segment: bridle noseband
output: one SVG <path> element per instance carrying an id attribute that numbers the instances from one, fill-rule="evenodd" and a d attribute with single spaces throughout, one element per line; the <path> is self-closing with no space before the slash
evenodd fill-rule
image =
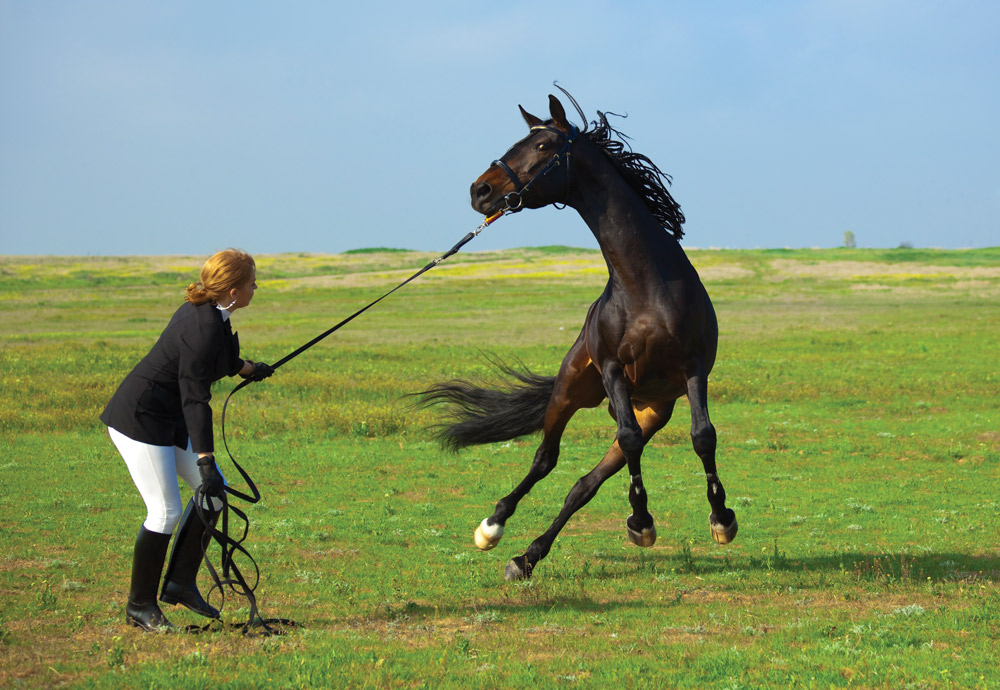
<path id="1" fill-rule="evenodd" d="M 570 130 L 568 134 L 554 127 L 546 125 L 539 125 L 530 128 L 530 132 L 545 131 L 553 132 L 563 138 L 563 144 L 560 149 L 541 170 L 526 183 L 522 183 L 518 175 L 501 159 L 494 160 L 493 164 L 503 170 L 515 187 L 515 191 L 504 196 L 506 211 L 512 213 L 523 209 L 523 202 L 522 195 L 526 192 L 541 178 L 562 164 L 563 159 L 566 163 L 567 193 L 569 186 L 570 149 L 580 132 L 576 126 L 570 124 Z"/>

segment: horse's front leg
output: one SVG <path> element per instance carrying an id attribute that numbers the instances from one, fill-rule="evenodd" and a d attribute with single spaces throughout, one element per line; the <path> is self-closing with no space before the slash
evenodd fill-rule
<path id="1" fill-rule="evenodd" d="M 656 531 L 652 516 L 648 513 L 646 495 L 640 473 L 636 472 L 630 478 L 629 498 L 634 512 L 626 521 L 627 535 L 630 541 L 637 546 L 646 547 L 652 546 L 656 539 Z M 655 433 L 664 427 L 671 418 L 675 403 L 671 400 L 662 404 L 652 404 L 641 409 L 636 409 L 635 413 L 643 434 L 643 447 L 652 437 Z M 639 513 L 644 513 L 648 518 L 645 528 L 638 517 Z"/>
<path id="2" fill-rule="evenodd" d="M 626 521 L 627 535 L 632 542 L 640 546 L 650 546 L 655 542 L 656 534 L 654 521 L 647 507 L 647 496 L 641 475 L 641 455 L 648 438 L 644 434 L 633 407 L 628 381 L 620 364 L 616 363 L 607 363 L 603 370 L 603 382 L 618 425 L 616 440 L 624 456 L 630 474 L 629 501 L 633 512 Z"/>
<path id="3" fill-rule="evenodd" d="M 709 519 L 711 532 L 714 540 L 721 544 L 730 543 L 736 536 L 738 528 L 735 512 L 725 506 L 726 494 L 717 472 L 715 455 L 717 442 L 716 431 L 709 417 L 707 402 L 707 376 L 704 371 L 704 367 L 700 364 L 693 366 L 687 382 L 688 394 L 691 410 L 691 437 L 695 451 L 703 463 L 708 487 L 708 498 L 711 508 Z"/>

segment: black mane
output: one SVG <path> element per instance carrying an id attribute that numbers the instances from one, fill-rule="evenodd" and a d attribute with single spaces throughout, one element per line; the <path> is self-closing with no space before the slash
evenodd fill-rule
<path id="1" fill-rule="evenodd" d="M 622 140 L 628 137 L 609 124 L 606 113 L 598 111 L 598 119 L 592 122 L 593 129 L 588 129 L 582 133 L 602 150 L 629 185 L 643 200 L 653 215 L 674 238 L 680 240 L 684 234 L 682 226 L 686 220 L 679 205 L 674 199 L 667 188 L 672 181 L 670 176 L 664 173 L 645 155 L 632 151 L 630 146 Z"/>
<path id="2" fill-rule="evenodd" d="M 682 226 L 685 220 L 679 204 L 675 201 L 667 188 L 673 179 L 664 173 L 645 155 L 634 152 L 624 140 L 629 138 L 610 124 L 606 116 L 616 114 L 597 111 L 598 120 L 593 121 L 580 132 L 602 150 L 629 185 L 640 197 L 654 216 L 675 239 L 680 240 L 684 234 Z M 586 117 L 576 100 L 560 85 L 555 84 L 570 100 L 584 121 Z"/>

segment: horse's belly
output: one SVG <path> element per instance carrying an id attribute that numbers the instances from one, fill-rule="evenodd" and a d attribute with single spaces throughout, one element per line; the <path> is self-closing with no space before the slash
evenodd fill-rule
<path id="1" fill-rule="evenodd" d="M 654 378 L 641 381 L 632 394 L 633 403 L 638 406 L 642 403 L 652 403 L 675 400 L 686 393 L 686 387 L 684 383 L 664 378 Z"/>

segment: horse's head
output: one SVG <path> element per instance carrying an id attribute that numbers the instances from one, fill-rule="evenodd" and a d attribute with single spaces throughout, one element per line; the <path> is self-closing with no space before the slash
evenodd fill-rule
<path id="1" fill-rule="evenodd" d="M 495 161 L 471 186 L 471 202 L 474 209 L 486 215 L 492 215 L 506 208 L 514 212 L 523 208 L 538 208 L 554 202 L 565 202 L 569 183 L 569 164 L 572 144 L 580 132 L 568 122 L 563 106 L 558 99 L 550 94 L 549 99 L 551 120 L 544 121 L 519 107 L 522 115 L 529 127 L 529 134 L 510 148 L 500 159 Z"/>

